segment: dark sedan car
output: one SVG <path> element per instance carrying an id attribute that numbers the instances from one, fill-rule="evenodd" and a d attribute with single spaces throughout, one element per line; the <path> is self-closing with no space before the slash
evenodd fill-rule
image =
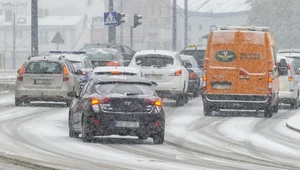
<path id="1" fill-rule="evenodd" d="M 79 50 L 84 51 L 90 51 L 95 49 L 104 48 L 109 48 L 118 50 L 120 54 L 124 57 L 125 61 L 125 66 L 128 66 L 136 51 L 135 51 L 131 48 L 127 46 L 118 44 L 100 43 L 92 43 L 88 44 L 85 44 L 85 46 Z"/>
<path id="2" fill-rule="evenodd" d="M 153 138 L 153 142 L 156 144 L 160 144 L 164 143 L 165 114 L 162 106 L 162 102 L 153 88 L 153 84 L 146 79 L 129 76 L 121 79 L 119 78 L 109 76 L 105 78 L 94 76 L 85 85 L 80 95 L 76 97 L 74 93 L 69 93 L 70 96 L 75 97 L 72 105 L 69 112 L 69 136 L 78 138 L 81 133 L 83 142 L 89 142 L 96 136 L 118 135 L 123 136 L 136 136 L 140 139 L 146 139 L 149 137 Z"/>

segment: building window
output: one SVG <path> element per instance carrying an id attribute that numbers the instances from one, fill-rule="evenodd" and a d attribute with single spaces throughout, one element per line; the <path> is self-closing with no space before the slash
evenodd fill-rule
<path id="1" fill-rule="evenodd" d="M 202 30 L 202 25 L 197 26 L 199 27 L 199 30 Z"/>
<path id="2" fill-rule="evenodd" d="M 191 25 L 188 25 L 188 30 L 191 31 L 192 30 Z"/>

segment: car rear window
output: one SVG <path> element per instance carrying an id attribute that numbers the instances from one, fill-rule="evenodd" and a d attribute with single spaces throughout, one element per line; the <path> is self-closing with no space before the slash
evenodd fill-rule
<path id="1" fill-rule="evenodd" d="M 136 64 L 140 66 L 149 67 L 165 67 L 174 65 L 174 59 L 172 57 L 163 55 L 142 55 L 144 56 L 140 56 L 136 57 Z"/>
<path id="2" fill-rule="evenodd" d="M 42 61 L 33 61 L 29 63 L 28 63 L 25 69 L 25 73 L 30 74 L 61 74 L 62 72 L 62 68 L 61 64 L 56 62 Z"/>
<path id="3" fill-rule="evenodd" d="M 96 53 L 89 53 L 85 55 L 87 55 L 89 60 L 93 61 L 97 60 L 98 61 L 116 61 L 117 59 L 117 57 L 111 53 L 107 52 L 98 52 Z"/>
<path id="4" fill-rule="evenodd" d="M 79 61 L 70 61 L 77 71 L 78 70 L 83 68 L 83 67 L 82 63 Z"/>
<path id="5" fill-rule="evenodd" d="M 203 65 L 203 61 L 205 54 L 205 50 L 184 50 L 179 53 L 185 55 L 190 55 L 194 57 L 200 67 L 204 66 Z"/>
<path id="6" fill-rule="evenodd" d="M 100 84 L 96 85 L 96 91 L 101 94 L 112 94 L 129 95 L 151 95 L 155 93 L 155 91 L 150 86 L 139 84 L 118 83 L 112 83 L 110 84 Z"/>

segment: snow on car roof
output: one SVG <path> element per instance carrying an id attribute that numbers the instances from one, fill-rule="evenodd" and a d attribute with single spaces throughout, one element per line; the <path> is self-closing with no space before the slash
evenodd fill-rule
<path id="1" fill-rule="evenodd" d="M 180 57 L 183 59 L 190 59 L 195 58 L 193 56 L 189 55 L 184 55 L 180 54 Z"/>
<path id="2" fill-rule="evenodd" d="M 174 51 L 160 50 L 140 50 L 142 51 L 138 51 L 137 50 L 136 55 L 140 56 L 140 55 L 155 54 L 166 55 L 173 56 L 178 52 Z"/>
<path id="3" fill-rule="evenodd" d="M 141 70 L 140 69 L 133 67 L 96 67 L 93 72 L 104 72 L 115 71 L 126 72 L 137 73 Z"/>

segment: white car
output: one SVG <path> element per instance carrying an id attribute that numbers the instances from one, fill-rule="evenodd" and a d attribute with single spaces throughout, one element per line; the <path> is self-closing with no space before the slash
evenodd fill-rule
<path id="1" fill-rule="evenodd" d="M 145 77 L 152 81 L 156 82 L 158 84 L 155 88 L 158 95 L 162 98 L 167 98 L 175 100 L 177 106 L 182 106 L 188 102 L 188 92 L 189 74 L 185 67 L 184 68 L 184 63 L 177 52 L 170 51 L 154 50 L 145 50 L 143 51 L 137 51 L 130 63 L 128 67 L 133 67 L 140 68 L 145 75 Z"/>
<path id="2" fill-rule="evenodd" d="M 93 76 L 104 75 L 119 75 L 132 76 L 145 77 L 141 70 L 142 69 L 131 67 L 126 67 L 123 66 L 119 67 L 96 67 L 93 72 L 92 74 L 92 78 Z"/>

